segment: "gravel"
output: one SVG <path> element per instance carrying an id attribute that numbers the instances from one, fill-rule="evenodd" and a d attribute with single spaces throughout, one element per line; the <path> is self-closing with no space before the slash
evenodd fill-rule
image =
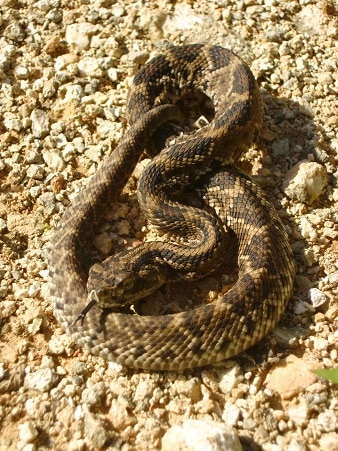
<path id="1" fill-rule="evenodd" d="M 244 0 L 154 1 L 72 0 L 66 3 L 59 0 L 4 0 L 0 13 L 0 128 L 0 333 L 0 450 L 84 449 L 141 450 L 170 449 L 192 450 L 257 449 L 268 451 L 338 450 L 338 387 L 314 376 L 313 368 L 337 367 L 338 317 L 338 155 L 338 64 L 337 60 L 338 10 L 334 1 Z M 92 356 L 80 349 L 65 335 L 53 318 L 48 296 L 46 259 L 53 230 L 64 209 L 85 184 L 87 177 L 95 173 L 99 162 L 116 146 L 126 130 L 125 106 L 131 79 L 147 60 L 169 45 L 196 42 L 210 42 L 231 48 L 248 62 L 259 82 L 265 105 L 264 126 L 257 146 L 249 150 L 240 164 L 269 194 L 289 232 L 298 268 L 294 293 L 280 325 L 265 340 L 247 352 L 217 367 L 180 373 L 148 373 L 130 370 Z M 118 205 L 106 213 L 92 250 L 106 254 L 155 235 L 149 231 L 135 201 L 135 180 L 144 166 L 140 162 Z M 171 291 L 174 305 L 186 291 L 185 287 Z"/>

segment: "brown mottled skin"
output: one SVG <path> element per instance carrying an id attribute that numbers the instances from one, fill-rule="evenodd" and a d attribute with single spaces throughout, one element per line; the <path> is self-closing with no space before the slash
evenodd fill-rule
<path id="1" fill-rule="evenodd" d="M 171 48 L 148 63 L 135 77 L 127 105 L 131 127 L 112 155 L 106 158 L 97 172 L 66 210 L 56 230 L 49 259 L 50 277 L 50 295 L 55 316 L 60 324 L 78 344 L 92 353 L 130 367 L 157 370 L 176 370 L 213 364 L 239 353 L 259 341 L 276 325 L 284 311 L 292 291 L 295 266 L 287 235 L 278 215 L 261 190 L 243 173 L 231 166 L 256 139 L 260 130 L 263 116 L 260 94 L 252 73 L 246 64 L 230 51 L 220 47 L 195 44 Z M 114 255 L 102 263 L 93 266 L 88 275 L 81 264 L 81 245 L 95 218 L 102 214 L 102 206 L 107 198 L 117 200 L 145 147 L 153 155 L 157 152 L 154 142 L 165 130 L 174 130 L 173 123 L 182 123 L 181 113 L 175 105 L 185 94 L 203 91 L 213 102 L 215 113 L 209 124 L 195 131 L 175 137 L 174 142 L 156 155 L 141 176 L 138 188 L 138 200 L 147 219 L 162 231 L 181 239 L 176 243 L 154 242 Z M 151 317 L 114 312 L 108 308 L 134 303 L 168 281 L 186 278 L 199 278 L 213 270 L 223 261 L 229 240 L 233 235 L 237 241 L 238 280 L 228 292 L 212 303 L 187 312 Z M 178 193 L 185 187 L 194 188 L 205 204 L 204 210 L 180 203 Z"/>

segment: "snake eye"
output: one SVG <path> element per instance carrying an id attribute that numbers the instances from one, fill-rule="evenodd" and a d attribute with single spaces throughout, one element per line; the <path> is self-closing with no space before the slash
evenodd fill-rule
<path id="1" fill-rule="evenodd" d="M 122 283 L 122 284 L 124 288 L 128 288 L 132 286 L 132 280 L 128 278 L 129 279 L 125 279 Z"/>
<path id="2" fill-rule="evenodd" d="M 122 288 L 122 289 L 126 290 L 130 289 L 133 285 L 133 280 L 130 276 L 129 273 L 128 275 L 123 277 L 120 281 L 118 281 L 116 285 L 118 288 Z"/>

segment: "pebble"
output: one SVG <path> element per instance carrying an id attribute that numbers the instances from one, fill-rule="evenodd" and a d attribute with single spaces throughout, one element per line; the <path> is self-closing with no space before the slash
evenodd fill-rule
<path id="1" fill-rule="evenodd" d="M 24 443 L 29 443 L 33 441 L 38 435 L 38 432 L 32 421 L 27 421 L 24 423 L 19 425 L 19 436 L 20 440 Z"/>
<path id="2" fill-rule="evenodd" d="M 106 443 L 109 439 L 111 434 L 108 429 L 103 422 L 96 418 L 91 414 L 87 413 L 85 417 L 85 434 L 88 438 L 89 444 L 91 449 L 102 449 Z"/>
<path id="3" fill-rule="evenodd" d="M 125 430 L 128 426 L 132 426 L 137 423 L 136 417 L 128 412 L 129 404 L 122 396 L 119 396 L 118 399 L 113 399 L 108 413 L 108 417 L 111 422 L 113 427 L 118 430 Z"/>
<path id="4" fill-rule="evenodd" d="M 325 432 L 336 432 L 338 429 L 338 418 L 336 414 L 337 413 L 332 410 L 328 410 L 324 412 L 322 412 L 318 415 L 316 423 L 319 429 L 323 430 Z"/>
<path id="5" fill-rule="evenodd" d="M 8 301 L 6 300 L 1 303 L 1 308 L 0 317 L 3 319 L 8 317 L 12 315 L 16 310 L 16 303 L 13 301 Z"/>
<path id="6" fill-rule="evenodd" d="M 239 408 L 234 404 L 232 403 L 228 403 L 230 404 L 226 404 L 223 411 L 222 418 L 227 425 L 232 426 L 236 426 L 240 417 L 241 412 Z"/>
<path id="7" fill-rule="evenodd" d="M 64 353 L 72 352 L 70 350 L 70 345 L 71 341 L 69 337 L 67 335 L 63 334 L 63 335 L 55 337 L 55 336 L 50 339 L 48 343 L 49 349 L 50 352 L 55 355 L 61 355 Z"/>
<path id="8" fill-rule="evenodd" d="M 291 418 L 293 423 L 298 427 L 304 427 L 307 423 L 310 416 L 310 410 L 305 401 L 302 399 L 298 404 L 293 406 L 289 407 L 288 412 L 289 417 Z"/>
<path id="9" fill-rule="evenodd" d="M 45 216 L 49 216 L 50 215 L 54 212 L 55 206 L 55 198 L 54 193 L 50 192 L 44 192 L 38 197 L 37 202 L 39 204 L 43 207 L 45 215 Z"/>
<path id="10" fill-rule="evenodd" d="M 54 8 L 57 8 L 61 6 L 61 0 L 38 0 L 40 1 L 36 2 L 36 7 L 42 10 L 43 11 L 49 11 Z"/>
<path id="11" fill-rule="evenodd" d="M 136 389 L 134 395 L 134 401 L 137 403 L 142 401 L 146 399 L 150 399 L 151 398 L 153 393 L 156 388 L 155 384 L 151 382 L 153 381 L 147 380 L 141 381 L 137 384 Z"/>
<path id="12" fill-rule="evenodd" d="M 43 319 L 41 318 L 34 318 L 30 324 L 28 325 L 27 329 L 30 334 L 33 335 L 38 334 L 36 333 L 40 332 L 43 321 Z"/>
<path id="13" fill-rule="evenodd" d="M 27 172 L 26 174 L 28 178 L 38 180 L 42 180 L 44 176 L 45 172 L 44 171 L 44 167 L 43 165 L 39 165 L 33 164 L 28 167 Z"/>
<path id="14" fill-rule="evenodd" d="M 308 219 L 306 216 L 304 216 L 300 218 L 299 227 L 301 235 L 306 239 L 314 242 L 316 241 L 318 236 L 316 228 Z"/>
<path id="15" fill-rule="evenodd" d="M 190 380 L 186 381 L 179 381 L 181 380 L 175 381 L 175 382 L 172 387 L 172 391 L 174 392 L 176 391 L 178 395 L 182 395 L 188 398 L 191 402 L 196 403 L 202 399 L 201 385 L 200 381 L 196 378 L 191 378 Z"/>
<path id="16" fill-rule="evenodd" d="M 223 449 L 227 427 L 237 428 L 244 448 L 251 444 L 266 451 L 295 451 L 335 449 L 337 441 L 337 399 L 332 395 L 334 386 L 312 374 L 312 368 L 337 366 L 337 317 L 338 271 L 336 242 L 338 238 L 338 172 L 335 157 L 338 150 L 338 133 L 335 106 L 337 95 L 337 63 L 335 44 L 338 33 L 332 2 L 262 0 L 177 2 L 167 0 L 142 2 L 102 0 L 70 3 L 64 8 L 61 0 L 42 0 L 23 2 L 3 0 L 0 17 L 0 99 L 3 125 L 0 135 L 0 218 L 1 248 L 0 267 L 1 333 L 3 339 L 0 348 L 0 449 L 36 450 L 48 444 L 56 449 L 82 450 L 89 449 L 161 449 L 161 439 L 169 435 L 169 449 L 178 449 L 178 438 L 192 437 L 190 446 Z M 119 365 L 93 356 L 75 344 L 57 325 L 50 302 L 47 261 L 51 237 L 65 206 L 86 183 L 85 177 L 95 173 L 102 160 L 119 142 L 127 127 L 125 106 L 132 77 L 147 60 L 170 45 L 197 41 L 217 43 L 232 49 L 245 59 L 258 77 L 265 108 L 264 127 L 256 147 L 243 156 L 243 170 L 254 175 L 276 204 L 290 234 L 298 270 L 294 292 L 285 317 L 271 336 L 253 349 L 217 367 L 180 374 L 165 372 L 159 374 L 125 369 Z M 103 216 L 114 223 L 96 234 L 106 233 L 100 246 L 107 252 L 130 244 L 143 238 L 145 221 L 135 204 L 134 185 L 145 165 L 143 160 L 138 166 L 119 203 Z M 197 425 L 183 427 L 183 433 L 175 433 L 175 425 L 181 429 L 186 420 L 197 420 Z M 27 423 L 27 433 L 20 434 L 20 426 Z"/>
<path id="17" fill-rule="evenodd" d="M 233 388 L 235 388 L 242 379 L 242 377 L 240 377 L 241 373 L 241 369 L 240 369 L 239 365 L 234 365 L 233 367 L 225 371 L 221 377 L 219 384 L 219 387 L 222 393 L 226 394 L 230 393 Z"/>
<path id="18" fill-rule="evenodd" d="M 324 167 L 318 163 L 307 161 L 300 161 L 286 173 L 282 187 L 286 195 L 292 199 L 301 202 L 305 204 L 310 205 L 322 194 L 328 183 L 328 176 Z"/>
<path id="19" fill-rule="evenodd" d="M 76 55 L 71 53 L 67 53 L 69 54 L 65 54 L 58 56 L 55 60 L 54 67 L 57 72 L 61 71 L 71 64 L 77 63 L 79 59 L 78 55 Z"/>
<path id="20" fill-rule="evenodd" d="M 24 385 L 26 389 L 37 390 L 43 392 L 47 392 L 54 386 L 55 386 L 59 379 L 55 371 L 49 368 L 45 368 L 36 371 L 32 373 L 28 373 L 25 378 Z"/>
<path id="21" fill-rule="evenodd" d="M 271 147 L 272 153 L 274 157 L 287 157 L 289 154 L 290 150 L 290 146 L 289 141 L 287 138 L 282 138 L 284 139 L 277 140 L 273 143 Z"/>
<path id="22" fill-rule="evenodd" d="M 3 118 L 3 124 L 6 129 L 19 132 L 20 131 L 24 128 L 21 119 L 16 115 L 10 112 L 5 112 Z"/>
<path id="23" fill-rule="evenodd" d="M 338 441 L 338 434 L 337 432 L 333 432 L 331 433 L 324 434 L 319 438 L 320 449 L 324 450 L 328 450 L 337 451 L 338 449 L 338 445 L 337 447 Z"/>
<path id="24" fill-rule="evenodd" d="M 236 431 L 232 428 L 222 423 L 214 421 L 204 421 L 189 419 L 187 419 L 180 424 L 172 426 L 165 434 L 162 439 L 162 451 L 182 450 L 201 451 L 199 450 L 209 451 L 221 451 L 225 450 L 230 451 L 241 451 L 242 447 L 239 441 Z"/>
<path id="25" fill-rule="evenodd" d="M 8 25 L 5 29 L 3 33 L 6 38 L 16 43 L 21 43 L 26 37 L 26 31 L 25 27 L 24 22 L 12 20 L 14 21 Z"/>
<path id="26" fill-rule="evenodd" d="M 66 165 L 59 153 L 56 151 L 44 151 L 43 154 L 43 158 L 49 169 L 53 171 L 54 172 L 61 172 L 65 169 Z"/>
<path id="27" fill-rule="evenodd" d="M 28 291 L 27 288 L 23 287 L 20 284 L 14 283 L 12 285 L 15 300 L 22 300 L 28 297 L 29 297 Z"/>
<path id="28" fill-rule="evenodd" d="M 301 391 L 310 385 L 316 382 L 316 377 L 312 370 L 316 366 L 312 363 L 291 355 L 285 359 L 281 360 L 278 365 L 273 368 L 268 374 L 266 380 L 266 386 L 268 389 L 277 391 L 282 398 L 283 399 L 290 399 L 297 395 Z"/>
<path id="29" fill-rule="evenodd" d="M 327 298 L 325 294 L 320 290 L 316 288 L 311 288 L 309 291 L 309 298 L 314 308 L 317 308 L 324 304 L 327 300 Z"/>
<path id="30" fill-rule="evenodd" d="M 5 232 L 7 228 L 7 223 L 5 219 L 1 218 L 0 219 L 0 233 Z"/>
<path id="31" fill-rule="evenodd" d="M 103 74 L 103 72 L 97 59 L 92 57 L 84 57 L 78 62 L 78 66 L 80 75 L 86 77 L 101 78 Z"/>
<path id="32" fill-rule="evenodd" d="M 48 135 L 50 128 L 49 118 L 48 114 L 44 111 L 39 109 L 34 109 L 36 110 L 33 110 L 30 116 L 31 122 L 32 120 L 32 125 L 31 125 L 33 136 L 37 138 L 43 138 Z"/>
<path id="33" fill-rule="evenodd" d="M 100 382 L 95 384 L 92 387 L 84 389 L 82 393 L 82 401 L 90 407 L 101 404 L 105 398 L 107 389 L 104 383 Z"/>
<path id="34" fill-rule="evenodd" d="M 65 38 L 67 43 L 72 45 L 79 50 L 85 50 L 89 48 L 90 44 L 90 38 L 97 33 L 98 29 L 96 25 L 86 22 L 78 23 L 71 24 L 67 26 L 66 31 Z"/>

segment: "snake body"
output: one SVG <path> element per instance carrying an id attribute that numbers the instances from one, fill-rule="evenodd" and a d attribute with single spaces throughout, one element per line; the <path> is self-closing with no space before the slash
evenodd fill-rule
<path id="1" fill-rule="evenodd" d="M 257 138 L 262 122 L 262 108 L 260 94 L 250 69 L 239 57 L 222 47 L 195 44 L 171 48 L 148 63 L 135 77 L 127 105 L 130 128 L 111 156 L 107 157 L 97 172 L 65 211 L 55 232 L 49 257 L 50 281 L 50 297 L 57 320 L 79 345 L 102 357 L 130 367 L 157 370 L 173 370 L 203 366 L 221 361 L 246 349 L 264 337 L 276 324 L 284 311 L 292 291 L 295 267 L 288 238 L 282 223 L 266 196 L 248 177 L 231 165 Z M 172 234 L 179 241 L 145 243 L 133 249 L 122 252 L 91 268 L 89 278 L 81 262 L 81 249 L 84 237 L 100 213 L 106 200 L 117 200 L 145 147 L 153 157 L 140 179 L 138 189 L 139 203 L 148 220 L 163 232 Z M 121 304 L 128 305 L 151 293 L 164 283 L 182 278 L 198 278 L 217 268 L 224 259 L 230 240 L 234 236 L 237 243 L 238 280 L 228 292 L 214 302 L 190 311 L 158 316 L 141 316 L 113 311 Z M 167 136 L 182 128 L 182 115 L 176 104 L 188 93 L 204 92 L 214 105 L 214 115 L 209 124 L 194 132 L 179 134 L 166 148 Z M 181 192 L 194 187 L 206 208 L 201 208 L 182 202 Z M 95 306 L 85 310 L 94 293 Z M 82 321 L 74 321 L 84 310 L 86 314 Z"/>

